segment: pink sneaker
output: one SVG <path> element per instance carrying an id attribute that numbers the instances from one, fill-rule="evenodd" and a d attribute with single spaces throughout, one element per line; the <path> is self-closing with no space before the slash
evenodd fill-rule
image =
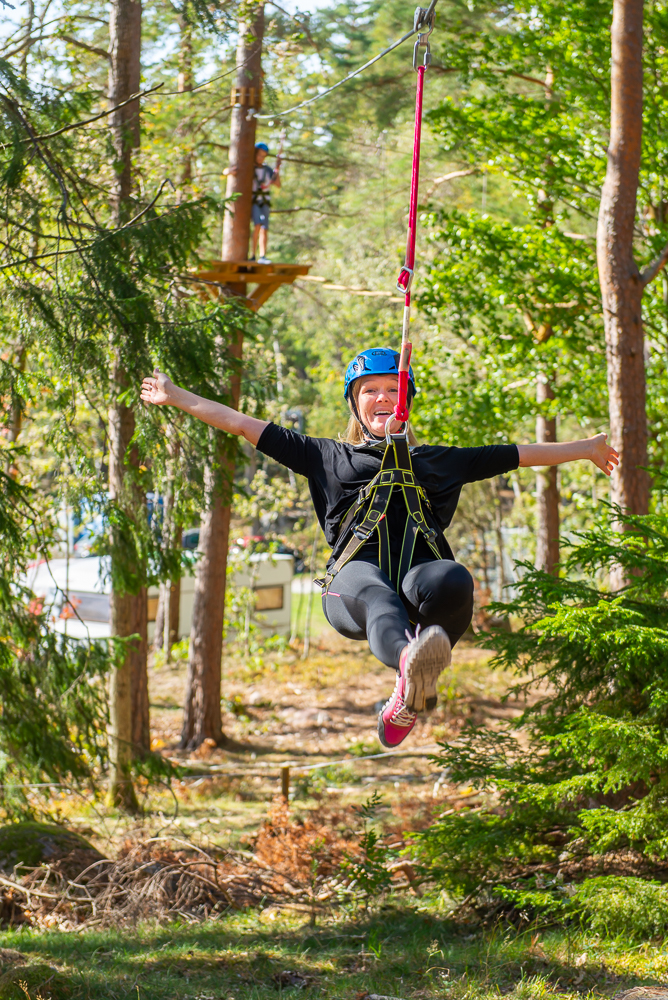
<path id="1" fill-rule="evenodd" d="M 379 714 L 378 721 L 378 733 L 381 744 L 389 748 L 397 747 L 414 728 L 418 712 L 433 709 L 437 703 L 436 682 L 441 672 L 450 664 L 451 648 L 448 636 L 440 626 L 431 626 L 421 632 L 419 625 L 415 637 L 411 638 L 407 633 L 409 644 L 402 652 L 395 687 L 392 695 Z"/>

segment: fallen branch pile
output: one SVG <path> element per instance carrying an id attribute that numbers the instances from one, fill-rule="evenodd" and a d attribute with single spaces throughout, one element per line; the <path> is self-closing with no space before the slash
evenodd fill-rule
<path id="1" fill-rule="evenodd" d="M 270 905 L 315 912 L 342 900 L 353 887 L 342 869 L 344 858 L 359 855 L 358 837 L 351 831 L 337 832 L 337 817 L 329 816 L 317 820 L 293 820 L 284 805 L 273 808 L 255 840 L 253 853 L 236 850 L 208 852 L 190 842 L 164 837 L 127 845 L 118 858 L 97 860 L 72 878 L 68 857 L 20 875 L 0 876 L 0 920 L 6 924 L 28 923 L 44 928 L 75 929 L 93 926 L 132 924 L 141 919 L 169 920 L 177 916 L 192 922 L 215 918 L 228 910 Z M 414 876 L 407 862 L 389 863 L 388 868 L 393 871 L 393 886 L 406 888 Z"/>

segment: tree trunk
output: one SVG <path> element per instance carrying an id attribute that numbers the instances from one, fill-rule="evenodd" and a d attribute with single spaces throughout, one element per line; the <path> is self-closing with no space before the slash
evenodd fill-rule
<path id="1" fill-rule="evenodd" d="M 164 582 L 159 585 L 159 592 L 158 601 L 154 626 L 153 650 L 156 652 L 164 648 L 165 614 L 165 597 L 164 593 L 166 585 Z"/>
<path id="2" fill-rule="evenodd" d="M 179 69 L 177 87 L 179 93 L 189 92 L 193 89 L 192 50 L 192 26 L 182 12 L 178 19 L 180 32 L 179 53 Z M 182 120 L 178 128 L 178 133 L 184 138 L 181 172 L 177 194 L 177 199 L 179 203 L 187 196 L 187 192 L 192 183 L 192 162 L 193 158 L 192 137 L 192 115 L 189 111 Z"/>
<path id="3" fill-rule="evenodd" d="M 182 526 L 177 520 L 175 486 L 178 469 L 178 461 L 180 450 L 180 443 L 175 430 L 171 428 L 167 430 L 170 438 L 170 457 L 167 464 L 163 514 L 162 541 L 165 553 L 180 557 Z M 155 626 L 154 649 L 164 649 L 166 663 L 171 663 L 171 647 L 178 640 L 180 593 L 180 575 L 173 579 L 164 580 L 160 587 L 159 602 Z"/>
<path id="4" fill-rule="evenodd" d="M 202 524 L 200 539 L 201 554 L 197 567 L 181 747 L 195 748 L 208 738 L 220 744 L 223 740 L 220 704 L 221 671 L 226 580 L 230 521 L 229 491 L 234 472 L 234 460 L 230 457 L 225 439 L 217 433 L 221 481 L 211 468 L 206 471 L 207 492 L 210 499 Z M 230 163 L 236 167 L 235 175 L 228 175 L 227 196 L 237 194 L 237 199 L 224 214 L 222 256 L 224 260 L 247 260 L 250 231 L 255 137 L 255 119 L 247 114 L 252 104 L 258 110 L 262 79 L 261 62 L 265 10 L 260 6 L 252 23 L 240 23 L 236 85 L 239 103 L 232 113 L 230 136 Z M 237 369 L 230 386 L 230 406 L 238 408 L 240 395 L 240 373 Z M 240 331 L 230 347 L 230 356 L 241 361 L 243 352 L 243 339 Z M 245 295 L 245 285 L 231 285 L 231 292 L 241 296 Z"/>
<path id="5" fill-rule="evenodd" d="M 259 5 L 255 20 L 251 23 L 240 23 L 240 32 L 236 58 L 236 91 L 240 101 L 239 106 L 234 107 L 231 120 L 229 157 L 230 165 L 236 168 L 235 173 L 227 175 L 226 198 L 237 195 L 236 200 L 227 206 L 223 225 L 222 260 L 247 260 L 252 208 L 252 187 L 255 162 L 255 140 L 256 124 L 254 116 L 248 119 L 252 99 L 254 109 L 258 110 L 261 98 L 262 74 L 261 61 L 264 26 L 264 7 Z M 241 286 L 240 294 L 244 294 L 245 286 Z"/>
<path id="6" fill-rule="evenodd" d="M 179 641 L 181 580 L 180 577 L 172 582 L 171 580 L 166 602 L 166 609 L 165 626 L 169 649 Z"/>
<path id="7" fill-rule="evenodd" d="M 535 564 L 537 568 L 556 575 L 559 558 L 559 495 L 557 473 L 557 466 L 539 469 L 537 474 L 536 513 L 537 531 Z M 536 423 L 536 441 L 540 443 L 557 442 L 556 418 L 546 418 L 538 415 Z M 537 402 L 542 403 L 555 398 L 553 387 L 544 377 L 539 377 L 537 384 Z"/>
<path id="8" fill-rule="evenodd" d="M 223 742 L 222 723 L 220 704 L 225 598 L 231 512 L 229 497 L 234 471 L 234 461 L 225 451 L 226 440 L 218 433 L 214 432 L 219 445 L 219 475 L 210 467 L 205 470 L 206 493 L 209 498 L 209 506 L 202 519 L 199 548 L 201 553 L 196 572 L 181 746 L 190 749 L 198 747 L 207 737 L 219 744 Z M 238 408 L 240 393 L 240 373 L 233 378 L 230 406 Z M 242 340 L 240 335 L 232 346 L 233 357 L 241 358 Z"/>
<path id="9" fill-rule="evenodd" d="M 503 513 L 501 491 L 501 484 L 498 476 L 493 482 L 493 489 L 496 501 L 495 506 L 495 527 L 496 549 L 497 575 L 496 581 L 497 587 L 497 591 L 496 600 L 500 602 L 504 600 L 504 589 L 507 582 L 505 571 L 505 548 L 503 536 Z"/>
<path id="10" fill-rule="evenodd" d="M 140 91 L 141 59 L 141 28 L 142 8 L 141 3 L 130 0 L 111 0 L 109 27 L 110 41 L 109 101 L 112 108 Z M 133 176 L 133 154 L 140 144 L 140 109 L 138 99 L 113 112 L 109 117 L 115 154 L 112 202 L 113 221 L 115 225 L 127 221 L 132 215 L 134 181 Z"/>
<path id="11" fill-rule="evenodd" d="M 647 473 L 647 433 L 643 330 L 641 313 L 642 281 L 633 256 L 633 242 L 641 148 L 643 89 L 643 0 L 614 0 L 611 40 L 611 120 L 606 175 L 601 197 L 597 235 L 597 252 L 606 339 L 611 442 L 620 454 L 620 466 L 612 475 L 612 499 L 631 514 L 646 514 L 649 506 L 649 477 Z"/>
<path id="12" fill-rule="evenodd" d="M 180 599 L 181 583 L 180 578 L 172 581 L 166 581 L 160 585 L 157 611 L 156 616 L 153 646 L 154 651 L 166 649 L 166 663 L 171 662 L 170 651 L 172 646 L 179 641 L 180 617 Z"/>
<path id="13" fill-rule="evenodd" d="M 21 433 L 23 420 L 23 413 L 20 397 L 16 394 L 12 400 L 10 407 L 10 418 L 6 436 L 7 444 L 17 444 Z M 22 373 L 25 371 L 26 361 L 26 350 L 22 343 L 17 346 L 17 370 Z M 6 471 L 9 476 L 15 478 L 19 475 L 19 470 L 10 451 L 6 466 Z"/>
<path id="14" fill-rule="evenodd" d="M 136 594 L 124 593 L 117 586 L 111 596 L 111 635 L 120 637 L 139 636 L 125 645 L 124 653 L 112 673 L 110 688 L 110 801 L 128 811 L 138 811 L 138 805 L 130 774 L 133 746 L 143 751 L 149 749 L 148 689 L 146 664 L 147 642 L 147 596 L 145 586 Z M 112 0 L 110 12 L 110 47 L 109 100 L 112 107 L 124 101 L 140 90 L 141 23 L 142 5 L 129 0 Z M 128 453 L 130 441 L 134 432 L 134 412 L 117 399 L 128 384 L 128 376 L 114 350 L 112 381 L 113 398 L 109 415 L 109 484 L 111 497 L 132 519 L 140 512 L 143 499 L 128 480 L 127 464 L 136 464 L 136 457 Z M 115 157 L 113 166 L 112 221 L 117 226 L 127 221 L 133 215 L 133 155 L 140 143 L 138 99 L 113 112 L 110 121 Z M 124 547 L 120 528 L 112 531 L 112 576 L 118 580 L 122 566 L 113 567 Z"/>
<path id="15" fill-rule="evenodd" d="M 212 470 L 208 468 L 206 473 L 207 494 L 212 495 L 211 506 L 202 519 L 200 538 L 201 554 L 196 573 L 187 680 L 181 746 L 196 749 L 207 737 L 218 743 L 222 742 L 222 722 L 220 705 L 221 687 L 221 674 L 227 553 L 229 538 L 229 507 L 220 494 L 220 487 Z"/>
<path id="16" fill-rule="evenodd" d="M 171 663 L 171 647 L 179 639 L 180 577 L 174 580 L 167 580 L 160 585 L 153 646 L 155 650 L 164 649 L 167 664 Z M 175 500 L 174 485 L 179 447 L 178 436 L 174 433 L 173 459 L 168 468 L 168 481 L 166 485 L 163 527 L 165 544 L 181 549 L 181 526 L 175 522 L 173 512 Z M 179 93 L 191 92 L 193 85 L 192 58 L 192 26 L 182 12 L 178 18 L 180 34 L 179 53 L 179 69 L 177 87 Z M 179 125 L 178 132 L 183 135 L 186 143 L 183 154 L 181 174 L 177 191 L 177 202 L 181 203 L 188 195 L 187 191 L 192 181 L 192 148 L 191 143 L 192 116 L 188 113 Z"/>
<path id="17" fill-rule="evenodd" d="M 133 611 L 135 618 L 133 631 L 139 635 L 139 640 L 135 642 L 131 660 L 132 677 L 131 681 L 132 701 L 132 739 L 134 756 L 140 756 L 150 752 L 150 722 L 147 661 L 148 649 L 148 606 L 147 587 L 142 587 L 137 595 L 133 595 Z"/>
<path id="18" fill-rule="evenodd" d="M 111 674 L 110 688 L 110 783 L 108 796 L 111 803 L 129 812 L 139 811 L 130 773 L 135 729 L 133 722 L 133 690 L 137 675 L 137 656 L 141 654 L 141 639 L 127 642 Z M 109 410 L 109 490 L 111 499 L 127 509 L 129 492 L 125 463 L 135 424 L 133 410 L 115 401 Z M 111 635 L 124 638 L 136 634 L 141 620 L 138 596 L 124 592 L 115 586 L 111 595 Z M 123 547 L 122 528 L 116 525 L 112 530 L 112 576 L 114 573 L 114 561 Z M 128 380 L 117 364 L 113 372 L 116 395 L 124 389 Z"/>

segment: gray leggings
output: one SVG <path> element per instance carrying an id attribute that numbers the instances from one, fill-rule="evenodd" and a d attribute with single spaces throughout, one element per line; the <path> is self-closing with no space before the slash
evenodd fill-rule
<path id="1" fill-rule="evenodd" d="M 336 631 L 348 638 L 358 640 L 367 639 L 372 652 L 380 661 L 393 668 L 398 667 L 400 654 L 407 642 L 405 629 L 413 633 L 416 625 L 441 625 L 448 634 L 453 645 L 467 629 L 472 618 L 474 585 L 471 575 L 464 566 L 452 560 L 436 559 L 414 565 L 405 576 L 399 595 L 387 575 L 375 564 L 353 559 L 336 575 L 327 594 L 322 597 L 324 615 Z"/>

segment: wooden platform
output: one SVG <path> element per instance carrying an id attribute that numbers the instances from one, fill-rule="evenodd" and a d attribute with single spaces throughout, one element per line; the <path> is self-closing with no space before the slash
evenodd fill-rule
<path id="1" fill-rule="evenodd" d="M 217 298 L 221 295 L 232 294 L 231 286 L 243 284 L 256 286 L 250 294 L 246 294 L 247 303 L 253 311 L 257 311 L 281 285 L 292 284 L 297 277 L 307 275 L 312 265 L 301 265 L 274 263 L 268 264 L 260 264 L 254 261 L 223 261 L 214 260 L 206 262 L 196 273 L 196 277 L 201 281 L 203 288 L 211 298 Z"/>

